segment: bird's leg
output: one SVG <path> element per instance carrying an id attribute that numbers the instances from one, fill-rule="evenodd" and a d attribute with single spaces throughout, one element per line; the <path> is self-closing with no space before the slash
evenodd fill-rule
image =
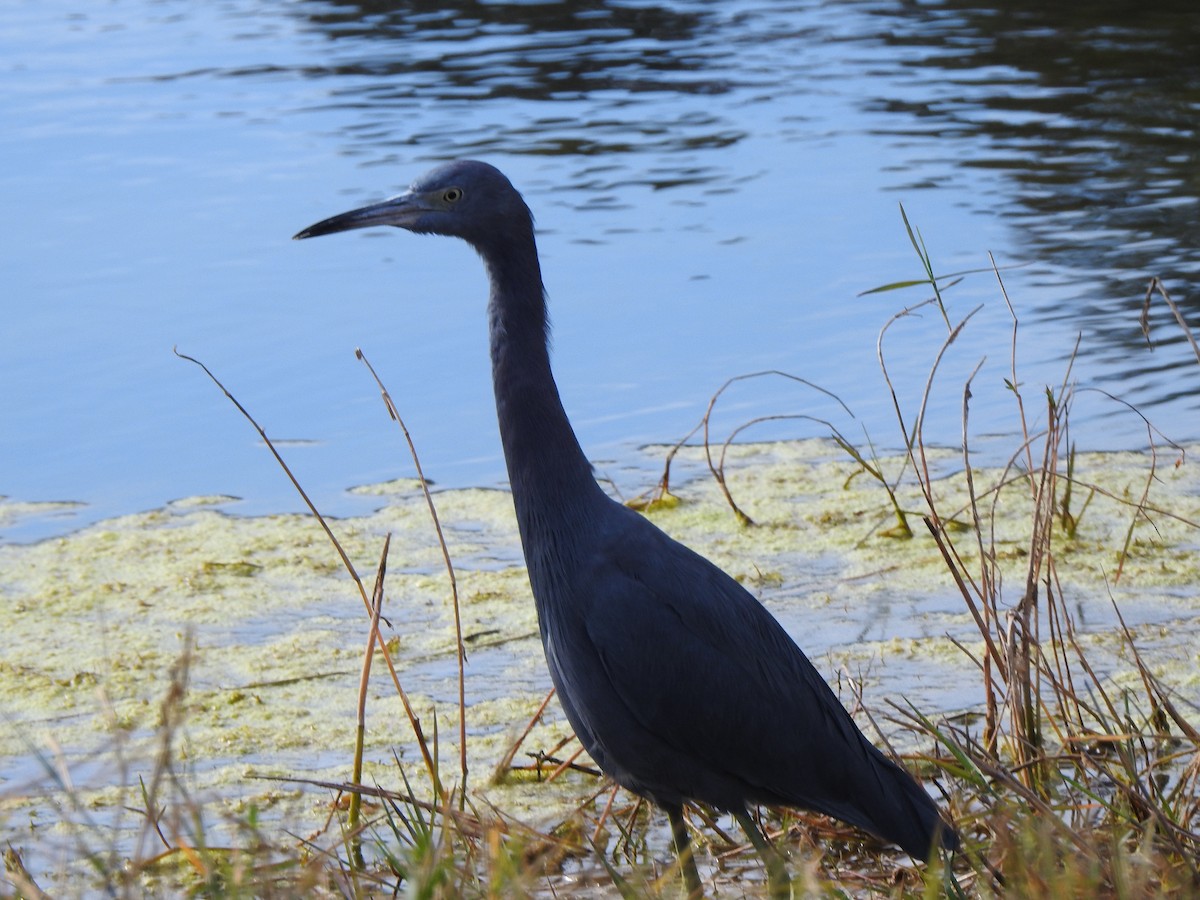
<path id="1" fill-rule="evenodd" d="M 685 883 L 688 900 L 700 900 L 703 896 L 703 891 L 681 806 L 680 804 L 664 806 L 670 821 L 673 843 Z"/>
<path id="2" fill-rule="evenodd" d="M 791 882 L 784 860 L 778 850 L 771 844 L 745 808 L 733 812 L 735 817 L 765 864 L 767 870 L 770 894 L 776 900 L 784 900 L 791 897 Z"/>

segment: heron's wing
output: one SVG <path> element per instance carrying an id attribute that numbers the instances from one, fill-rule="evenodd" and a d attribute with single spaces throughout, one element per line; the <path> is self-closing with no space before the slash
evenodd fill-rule
<path id="1" fill-rule="evenodd" d="M 646 528 L 620 529 L 604 548 L 579 597 L 593 660 L 576 677 L 603 680 L 610 692 L 593 706 L 590 727 L 617 762 L 649 760 L 643 779 L 649 784 L 659 769 L 674 763 L 661 779 L 675 785 L 688 778 L 698 782 L 682 793 L 723 805 L 720 795 L 804 805 L 878 832 L 860 810 L 855 798 L 885 790 L 891 764 L 868 743 L 824 680 L 775 619 L 749 593 L 723 571 L 642 520 Z M 579 686 L 597 698 L 599 685 Z M 623 728 L 604 727 L 625 717 Z M 578 710 L 587 721 L 590 710 Z"/>

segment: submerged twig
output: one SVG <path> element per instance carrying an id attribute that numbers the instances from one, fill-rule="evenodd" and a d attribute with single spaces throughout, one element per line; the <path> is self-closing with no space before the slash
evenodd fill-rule
<path id="1" fill-rule="evenodd" d="M 491 780 L 492 784 L 498 783 L 511 766 L 518 750 L 543 715 L 548 705 L 555 694 L 555 689 L 551 688 L 528 721 L 525 727 L 494 768 Z"/>

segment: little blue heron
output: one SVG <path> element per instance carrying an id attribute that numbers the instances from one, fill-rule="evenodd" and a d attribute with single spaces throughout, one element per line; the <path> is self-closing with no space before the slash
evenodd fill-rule
<path id="1" fill-rule="evenodd" d="M 690 799 L 733 813 L 764 860 L 774 891 L 786 894 L 789 880 L 781 858 L 749 815 L 747 804 L 791 806 L 819 811 L 895 843 L 916 859 L 927 860 L 939 845 L 953 851 L 959 840 L 915 779 L 867 740 L 821 676 L 772 615 L 733 578 L 601 490 L 564 411 L 550 365 L 547 310 L 530 209 L 505 175 L 486 162 L 456 161 L 433 169 L 396 197 L 323 220 L 295 235 L 299 239 L 372 226 L 396 226 L 413 232 L 461 237 L 480 254 L 489 280 L 490 349 L 499 428 L 546 661 L 566 716 L 590 756 L 612 780 L 665 809 L 689 894 L 702 892 L 681 808 Z"/>

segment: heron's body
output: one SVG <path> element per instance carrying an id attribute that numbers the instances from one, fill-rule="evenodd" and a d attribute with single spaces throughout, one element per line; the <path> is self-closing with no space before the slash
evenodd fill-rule
<path id="1" fill-rule="evenodd" d="M 923 788 L 868 741 L 807 658 L 764 607 L 730 576 L 600 490 L 565 413 L 550 369 L 545 301 L 530 212 L 517 192 L 499 171 L 481 162 L 447 163 L 418 180 L 408 194 L 318 223 L 297 236 L 304 237 L 378 224 L 462 237 L 477 249 L 488 271 L 490 342 L 497 413 L 516 513 L 549 670 L 568 719 L 593 759 L 614 781 L 666 808 L 676 824 L 681 802 L 694 799 L 743 816 L 748 804 L 790 805 L 823 812 L 896 843 L 915 858 L 926 859 L 940 840 L 951 848 L 958 843 Z"/>

